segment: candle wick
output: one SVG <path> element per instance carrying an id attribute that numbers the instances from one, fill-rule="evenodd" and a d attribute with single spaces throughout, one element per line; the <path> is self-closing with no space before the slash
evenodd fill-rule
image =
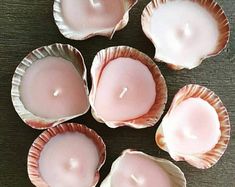
<path id="1" fill-rule="evenodd" d="M 91 5 L 95 7 L 102 5 L 101 4 L 99 0 L 90 0 Z"/>
<path id="2" fill-rule="evenodd" d="M 120 99 L 122 99 L 128 90 L 127 86 L 126 88 L 125 86 L 122 90 L 122 91 L 119 96 Z"/>
<path id="3" fill-rule="evenodd" d="M 70 169 L 74 169 L 78 167 L 79 164 L 78 161 L 72 158 L 71 158 L 69 162 L 70 168 Z"/>
<path id="4" fill-rule="evenodd" d="M 186 23 L 184 31 L 185 35 L 189 36 L 191 34 L 189 25 L 190 24 Z"/>
<path id="5" fill-rule="evenodd" d="M 197 139 L 197 136 L 193 135 L 190 131 L 189 129 L 184 129 L 184 133 L 186 137 L 193 139 Z"/>
<path id="6" fill-rule="evenodd" d="M 57 97 L 60 93 L 60 89 L 59 91 L 58 89 L 54 91 L 53 96 Z"/>
<path id="7" fill-rule="evenodd" d="M 131 176 L 131 179 L 137 184 L 143 184 L 144 182 L 144 180 L 135 176 L 133 173 Z"/>

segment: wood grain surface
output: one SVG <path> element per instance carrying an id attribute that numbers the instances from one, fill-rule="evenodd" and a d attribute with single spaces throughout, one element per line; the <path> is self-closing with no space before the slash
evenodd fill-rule
<path id="1" fill-rule="evenodd" d="M 116 33 L 111 41 L 104 37 L 96 37 L 83 41 L 74 41 L 64 38 L 59 32 L 54 22 L 52 14 L 53 0 L 0 0 L 0 187 L 31 187 L 32 185 L 28 179 L 26 163 L 29 148 L 34 140 L 40 133 L 40 131 L 32 129 L 24 124 L 15 111 L 12 105 L 10 96 L 11 80 L 14 71 L 19 62 L 32 50 L 39 47 L 57 42 L 70 44 L 79 49 L 84 56 L 88 70 L 90 69 L 93 58 L 98 51 L 109 46 L 120 45 L 128 45 L 136 48 L 153 57 L 154 53 L 154 48 L 150 41 L 146 38 L 141 29 L 140 18 L 143 9 L 150 0 L 139 0 L 139 2 L 132 10 L 130 14 L 130 21 L 126 28 Z M 218 0 L 229 18 L 232 31 L 228 48 L 218 56 L 204 61 L 202 65 L 192 70 L 173 71 L 168 69 L 164 64 L 157 63 L 166 79 L 169 93 L 167 108 L 168 109 L 173 97 L 179 88 L 190 83 L 196 83 L 206 86 L 216 92 L 220 97 L 229 111 L 232 126 L 234 127 L 235 115 L 235 36 L 234 28 L 235 22 L 235 0 Z M 101 181 L 108 173 L 112 163 L 124 149 L 129 148 L 138 149 L 154 156 L 161 157 L 172 160 L 166 152 L 162 151 L 155 145 L 154 136 L 158 124 L 154 127 L 142 130 L 136 130 L 128 128 L 111 129 L 95 121 L 92 117 L 89 110 L 87 114 L 71 121 L 82 123 L 95 130 L 102 136 L 107 145 L 107 160 L 101 171 Z M 206 170 L 198 170 L 183 162 L 176 163 L 185 173 L 189 187 L 235 187 L 235 129 L 232 128 L 231 136 L 232 136 L 228 149 L 222 158 L 213 168 Z M 90 87 L 91 83 L 90 76 L 88 76 Z"/>

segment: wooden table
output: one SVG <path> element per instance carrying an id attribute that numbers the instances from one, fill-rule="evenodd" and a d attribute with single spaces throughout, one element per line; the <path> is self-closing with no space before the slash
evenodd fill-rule
<path id="1" fill-rule="evenodd" d="M 10 99 L 11 79 L 15 68 L 25 55 L 34 49 L 38 47 L 58 42 L 71 44 L 80 50 L 84 56 L 88 70 L 90 69 L 93 58 L 98 51 L 109 46 L 120 45 L 128 45 L 136 48 L 153 57 L 154 53 L 154 48 L 150 41 L 146 38 L 141 29 L 140 18 L 143 9 L 149 1 L 145 0 L 141 0 L 132 10 L 130 16 L 130 21 L 126 28 L 115 34 L 112 40 L 102 37 L 96 37 L 83 41 L 74 41 L 66 39 L 60 34 L 54 22 L 52 14 L 53 0 L 1 0 L 0 5 L 0 114 L 0 187 L 28 187 L 32 186 L 27 176 L 26 163 L 28 151 L 33 141 L 41 132 L 30 128 L 24 124 L 14 110 Z M 231 123 L 234 126 L 235 116 L 235 32 L 234 28 L 235 22 L 235 4 L 234 0 L 218 0 L 224 9 L 230 21 L 232 32 L 228 48 L 219 56 L 205 60 L 203 64 L 197 68 L 192 70 L 174 71 L 169 70 L 164 64 L 158 64 L 167 81 L 169 93 L 167 108 L 168 109 L 174 95 L 178 89 L 187 84 L 192 83 L 196 83 L 206 86 L 214 91 L 219 95 L 229 111 Z M 158 123 L 155 127 L 142 130 L 136 130 L 128 128 L 111 129 L 95 121 L 89 111 L 86 115 L 71 121 L 85 124 L 89 127 L 95 129 L 103 138 L 107 145 L 107 160 L 101 171 L 101 180 L 108 174 L 112 162 L 118 157 L 122 150 L 129 148 L 138 149 L 155 156 L 171 159 L 167 153 L 162 151 L 155 145 L 154 136 Z M 188 187 L 235 187 L 235 127 L 232 131 L 232 137 L 228 149 L 222 158 L 213 168 L 206 170 L 199 170 L 194 168 L 183 162 L 176 163 L 185 173 L 188 183 Z M 89 85 L 91 85 L 90 75 L 88 77 L 89 81 Z"/>

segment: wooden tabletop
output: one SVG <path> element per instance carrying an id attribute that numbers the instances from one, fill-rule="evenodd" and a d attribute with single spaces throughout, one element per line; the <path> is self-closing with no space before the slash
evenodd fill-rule
<path id="1" fill-rule="evenodd" d="M 52 14 L 53 0 L 1 0 L 0 7 L 0 187 L 31 187 L 32 185 L 28 179 L 26 163 L 28 151 L 33 141 L 42 132 L 26 126 L 16 113 L 12 105 L 10 96 L 11 82 L 12 76 L 15 69 L 18 64 L 29 52 L 38 47 L 58 42 L 71 44 L 82 52 L 85 59 L 88 70 L 90 69 L 93 58 L 98 51 L 109 46 L 122 45 L 126 45 L 137 48 L 152 57 L 154 54 L 154 48 L 150 41 L 146 38 L 141 28 L 140 17 L 143 9 L 150 0 L 140 0 L 138 4 L 133 8 L 130 14 L 130 21 L 125 29 L 117 32 L 112 40 L 104 37 L 96 37 L 83 41 L 74 41 L 64 38 L 59 32 L 54 22 Z M 234 125 L 235 117 L 235 36 L 234 28 L 235 22 L 235 4 L 234 0 L 218 0 L 219 4 L 223 7 L 230 21 L 232 32 L 228 48 L 216 57 L 205 60 L 201 66 L 192 70 L 173 71 L 168 69 L 164 64 L 157 63 L 166 79 L 169 93 L 167 108 L 168 109 L 173 97 L 176 93 L 178 89 L 189 83 L 195 83 L 203 85 L 213 90 L 221 99 L 229 111 L 232 126 Z M 89 110 L 87 114 L 71 121 L 85 124 L 89 127 L 97 131 L 103 138 L 107 145 L 107 159 L 106 163 L 101 170 L 101 181 L 108 173 L 112 163 L 124 149 L 131 148 L 143 151 L 154 156 L 166 158 L 172 161 L 168 153 L 160 150 L 155 144 L 154 139 L 154 135 L 159 123 L 154 127 L 141 130 L 136 130 L 128 128 L 111 129 L 95 121 L 92 117 Z M 227 150 L 219 162 L 213 168 L 206 170 L 199 170 L 192 167 L 184 162 L 175 162 L 185 173 L 189 187 L 235 187 L 235 128 L 233 128 L 231 133 L 232 137 Z M 91 84 L 90 76 L 88 73 L 89 87 Z"/>

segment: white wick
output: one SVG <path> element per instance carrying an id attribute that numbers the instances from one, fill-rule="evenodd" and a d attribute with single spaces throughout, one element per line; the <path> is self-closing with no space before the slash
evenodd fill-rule
<path id="1" fill-rule="evenodd" d="M 59 96 L 60 92 L 60 90 L 58 89 L 53 92 L 53 96 L 55 97 Z"/>
<path id="2" fill-rule="evenodd" d="M 79 164 L 77 160 L 72 158 L 70 158 L 69 163 L 69 169 L 76 169 L 77 168 Z"/>
<path id="3" fill-rule="evenodd" d="M 191 33 L 190 28 L 188 23 L 186 23 L 184 31 L 185 35 L 187 35 L 187 36 L 191 35 Z"/>
<path id="4" fill-rule="evenodd" d="M 197 136 L 193 135 L 190 130 L 186 128 L 186 129 L 183 130 L 185 136 L 192 139 L 197 139 Z"/>
<path id="5" fill-rule="evenodd" d="M 90 0 L 91 5 L 95 7 L 102 5 L 101 4 L 99 0 Z"/>
<path id="6" fill-rule="evenodd" d="M 122 99 L 128 90 L 127 86 L 126 88 L 125 86 L 122 90 L 122 91 L 119 96 L 120 99 Z"/>
<path id="7" fill-rule="evenodd" d="M 186 23 L 184 27 L 182 28 L 184 29 L 180 28 L 176 33 L 177 37 L 181 39 L 185 39 L 183 38 L 187 37 L 191 35 L 191 31 L 188 23 Z"/>
<path id="8" fill-rule="evenodd" d="M 137 177 L 133 174 L 132 173 L 131 178 L 136 184 L 142 185 L 144 183 L 144 179 L 143 178 L 139 178 Z"/>

